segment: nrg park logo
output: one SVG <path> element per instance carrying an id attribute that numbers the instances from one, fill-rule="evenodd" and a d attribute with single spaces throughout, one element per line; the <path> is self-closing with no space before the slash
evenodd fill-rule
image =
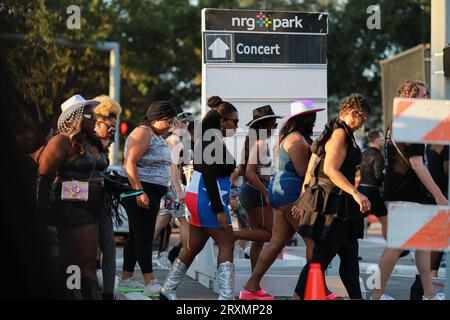
<path id="1" fill-rule="evenodd" d="M 257 19 L 253 18 L 237 17 L 232 17 L 232 27 L 246 27 L 248 31 L 254 31 L 257 24 L 262 29 L 266 28 L 267 29 L 271 28 L 274 32 L 279 28 L 303 28 L 302 23 L 301 25 L 302 20 L 297 15 L 295 18 L 287 19 L 278 19 L 274 18 L 272 19 L 264 13 L 261 10 L 256 16 Z"/>

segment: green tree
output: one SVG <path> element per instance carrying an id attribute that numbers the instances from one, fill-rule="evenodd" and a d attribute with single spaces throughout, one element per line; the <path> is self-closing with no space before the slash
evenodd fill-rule
<path id="1" fill-rule="evenodd" d="M 381 29 L 369 30 L 365 24 L 369 16 L 366 12 L 368 6 L 374 3 L 369 0 L 350 0 L 344 5 L 340 6 L 333 3 L 323 7 L 329 14 L 328 61 L 329 116 L 337 115 L 337 110 L 340 99 L 352 92 L 359 92 L 368 98 L 373 108 L 370 118 L 370 127 L 382 127 L 381 88 L 381 73 L 379 61 L 422 43 L 430 43 L 430 21 L 431 2 L 426 0 L 407 0 L 401 1 L 383 0 L 377 1 L 381 11 Z"/>

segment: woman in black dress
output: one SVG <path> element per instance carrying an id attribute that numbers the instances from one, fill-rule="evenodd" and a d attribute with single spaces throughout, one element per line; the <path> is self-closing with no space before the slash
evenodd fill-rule
<path id="1" fill-rule="evenodd" d="M 312 153 L 304 183 L 301 196 L 292 210 L 294 217 L 300 217 L 301 221 L 299 231 L 302 236 L 314 239 L 314 247 L 312 260 L 302 269 L 295 291 L 300 298 L 304 298 L 307 277 L 310 263 L 320 263 L 322 270 L 326 269 L 334 257 L 338 254 L 341 260 L 339 273 L 351 299 L 362 299 L 359 281 L 358 238 L 362 238 L 364 226 L 363 219 L 364 213 L 370 210 L 371 204 L 367 197 L 358 192 L 354 185 L 355 175 L 358 166 L 361 160 L 361 152 L 355 140 L 353 132 L 360 128 L 367 120 L 369 109 L 369 104 L 361 94 L 353 93 L 341 103 L 339 117 L 329 121 L 321 135 L 312 145 Z"/>

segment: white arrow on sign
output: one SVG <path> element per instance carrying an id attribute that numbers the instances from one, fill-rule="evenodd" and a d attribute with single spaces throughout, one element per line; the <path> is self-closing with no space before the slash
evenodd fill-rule
<path id="1" fill-rule="evenodd" d="M 229 46 L 220 38 L 217 38 L 209 47 L 208 49 L 212 51 L 212 58 L 218 58 L 216 59 L 222 58 L 226 58 L 227 52 L 227 50 L 230 50 Z"/>

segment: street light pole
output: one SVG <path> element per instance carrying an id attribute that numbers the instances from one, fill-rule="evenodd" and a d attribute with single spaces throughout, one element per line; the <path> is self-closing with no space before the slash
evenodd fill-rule
<path id="1" fill-rule="evenodd" d="M 433 0 L 431 3 L 431 99 L 446 99 L 450 98 L 450 79 L 444 77 L 443 58 L 443 50 L 450 42 L 450 20 L 450 0 Z M 450 301 L 450 251 L 447 249 L 446 262 L 446 278 L 445 287 L 446 299 Z M 450 177 L 449 180 L 449 192 L 448 199 L 450 199 Z"/>

